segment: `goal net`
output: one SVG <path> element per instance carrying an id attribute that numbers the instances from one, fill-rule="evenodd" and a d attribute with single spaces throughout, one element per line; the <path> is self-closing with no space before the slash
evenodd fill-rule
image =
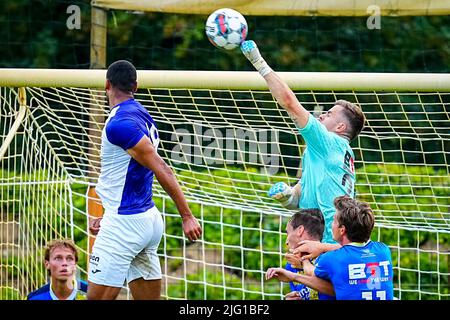
<path id="1" fill-rule="evenodd" d="M 263 81 L 256 72 L 213 72 L 139 71 L 138 78 L 140 88 L 134 97 L 147 108 L 157 124 L 161 139 L 159 153 L 174 170 L 195 216 L 199 219 L 204 232 L 201 240 L 191 245 L 183 235 L 180 218 L 173 203 L 156 181 L 154 185 L 154 199 L 164 218 L 165 229 L 159 250 L 163 273 L 163 297 L 170 299 L 282 299 L 289 286 L 263 279 L 266 268 L 284 265 L 286 221 L 292 214 L 266 195 L 272 184 L 281 181 L 294 185 L 301 176 L 300 163 L 305 144 L 284 110 L 277 105 Z M 366 127 L 353 143 L 357 176 L 356 192 L 359 199 L 369 202 L 376 214 L 376 225 L 372 239 L 385 242 L 391 249 L 394 267 L 395 296 L 400 299 L 448 299 L 450 295 L 450 166 L 450 76 L 442 74 L 380 74 L 280 73 L 294 91 L 301 104 L 315 115 L 330 108 L 336 100 L 345 99 L 359 104 L 367 118 Z M 0 70 L 0 157 L 1 161 L 0 176 L 0 299 L 21 299 L 47 281 L 43 260 L 43 248 L 50 239 L 65 237 L 74 239 L 80 251 L 79 276 L 86 280 L 90 238 L 86 224 L 95 200 L 91 195 L 99 173 L 100 134 L 109 111 L 103 92 L 105 70 L 5 70 Z"/>

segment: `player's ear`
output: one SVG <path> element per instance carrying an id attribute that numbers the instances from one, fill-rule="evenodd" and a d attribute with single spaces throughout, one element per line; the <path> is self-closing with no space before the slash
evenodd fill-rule
<path id="1" fill-rule="evenodd" d="M 48 271 L 50 269 L 50 265 L 49 261 L 46 260 L 44 261 L 45 267 Z"/>
<path id="2" fill-rule="evenodd" d="M 347 232 L 346 233 L 346 228 L 343 224 L 341 227 L 340 225 L 339 232 L 341 236 L 344 236 Z"/>
<path id="3" fill-rule="evenodd" d="M 297 236 L 300 237 L 303 235 L 305 229 L 303 225 L 301 225 L 297 228 L 296 233 L 297 231 Z"/>
<path id="4" fill-rule="evenodd" d="M 339 122 L 338 126 L 337 127 L 337 132 L 342 133 L 346 132 L 348 127 L 348 125 L 344 122 Z"/>
<path id="5" fill-rule="evenodd" d="M 132 90 L 133 93 L 137 91 L 137 83 L 136 81 L 133 85 Z"/>
<path id="6" fill-rule="evenodd" d="M 110 90 L 111 86 L 111 84 L 109 80 L 107 78 L 105 85 L 105 90 Z"/>

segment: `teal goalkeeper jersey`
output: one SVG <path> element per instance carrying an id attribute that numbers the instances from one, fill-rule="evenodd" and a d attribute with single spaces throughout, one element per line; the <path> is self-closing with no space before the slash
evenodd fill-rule
<path id="1" fill-rule="evenodd" d="M 354 198 L 355 194 L 355 180 L 354 155 L 348 140 L 334 133 L 327 130 L 325 126 L 318 120 L 311 115 L 305 127 L 298 130 L 305 140 L 306 146 L 302 159 L 301 196 L 299 202 L 299 207 L 303 209 L 312 208 L 318 208 L 322 211 L 325 221 L 325 228 L 322 242 L 331 243 L 335 243 L 332 237 L 331 227 L 335 211 L 334 204 L 334 199 L 339 196 L 346 195 Z"/>

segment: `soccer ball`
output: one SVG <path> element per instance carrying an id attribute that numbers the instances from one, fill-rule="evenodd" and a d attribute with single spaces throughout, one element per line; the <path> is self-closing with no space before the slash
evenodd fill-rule
<path id="1" fill-rule="evenodd" d="M 228 50 L 236 49 L 246 39 L 248 27 L 245 18 L 240 13 L 235 10 L 227 8 L 223 8 L 215 11 L 207 18 L 205 29 L 207 37 L 214 46 Z"/>

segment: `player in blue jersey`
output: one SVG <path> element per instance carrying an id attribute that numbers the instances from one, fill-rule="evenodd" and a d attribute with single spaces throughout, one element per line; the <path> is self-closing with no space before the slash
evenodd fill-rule
<path id="1" fill-rule="evenodd" d="M 126 281 L 135 300 L 160 298 L 161 282 L 162 275 L 157 251 L 163 232 L 163 222 L 161 214 L 153 202 L 152 184 L 155 176 L 163 188 L 174 201 L 182 220 L 183 231 L 190 241 L 198 240 L 202 231 L 198 222 L 191 212 L 183 193 L 172 170 L 157 153 L 159 137 L 155 122 L 144 107 L 132 96 L 137 89 L 137 73 L 135 68 L 129 61 L 119 60 L 110 65 L 106 74 L 106 91 L 111 109 L 102 134 L 101 163 L 101 171 L 96 190 L 104 208 L 103 220 L 93 220 L 91 230 L 98 233 L 90 256 L 88 280 L 88 299 L 115 299 Z"/>
<path id="2" fill-rule="evenodd" d="M 67 239 L 61 240 L 54 240 L 49 243 L 45 249 L 44 258 L 45 267 L 48 271 L 50 282 L 38 289 L 32 292 L 27 296 L 27 300 L 85 300 L 87 291 L 87 282 L 82 280 L 76 279 L 76 271 L 78 259 L 78 254 L 77 249 L 72 241 Z"/>
<path id="3" fill-rule="evenodd" d="M 304 260 L 303 265 L 307 273 L 314 273 L 313 280 L 317 278 L 330 281 L 333 285 L 337 300 L 393 300 L 393 273 L 391 253 L 388 247 L 384 243 L 371 241 L 370 237 L 374 226 L 374 215 L 368 204 L 351 198 L 347 196 L 340 196 L 334 200 L 336 211 L 332 225 L 333 238 L 341 245 L 341 248 L 323 253 L 316 260 L 315 267 L 308 260 Z M 301 282 L 305 279 L 300 279 L 282 270 L 270 270 L 266 278 L 277 278 L 283 281 L 295 279 Z M 330 245 L 325 245 L 332 249 Z"/>
<path id="4" fill-rule="evenodd" d="M 286 270 L 299 274 L 304 274 L 303 267 L 298 255 L 294 255 L 292 252 L 300 241 L 306 240 L 320 242 L 323 236 L 324 224 L 323 214 L 317 209 L 302 209 L 295 213 L 288 222 L 286 228 L 287 237 L 286 242 L 290 253 L 286 254 L 286 258 L 288 262 L 285 267 Z M 286 300 L 317 300 L 315 299 L 325 300 L 334 299 L 334 297 L 328 296 L 310 288 L 303 284 L 293 281 L 289 282 L 291 291 L 286 296 Z M 331 291 L 333 290 L 330 283 L 325 283 Z"/>
<path id="5" fill-rule="evenodd" d="M 317 277 L 331 281 L 335 289 L 337 299 L 356 300 L 393 300 L 393 273 L 390 249 L 383 243 L 369 240 L 374 226 L 374 216 L 370 207 L 367 203 L 350 198 L 346 196 L 342 196 L 335 199 L 334 204 L 336 208 L 336 213 L 332 225 L 333 237 L 343 248 L 327 252 L 317 258 L 314 273 Z"/>
<path id="6" fill-rule="evenodd" d="M 338 100 L 332 108 L 317 119 L 312 116 L 300 103 L 293 92 L 287 85 L 268 65 L 262 57 L 254 41 L 249 40 L 241 43 L 241 49 L 244 54 L 264 78 L 272 94 L 280 105 L 286 110 L 304 139 L 307 147 L 303 153 L 302 162 L 302 176 L 298 184 L 292 188 L 283 182 L 273 185 L 269 192 L 269 196 L 279 201 L 285 207 L 289 209 L 306 208 L 319 208 L 324 215 L 325 223 L 323 242 L 332 242 L 331 225 L 334 213 L 333 201 L 337 196 L 344 195 L 354 197 L 355 189 L 355 183 L 354 154 L 349 143 L 358 136 L 364 125 L 365 117 L 359 107 L 345 100 Z"/>

